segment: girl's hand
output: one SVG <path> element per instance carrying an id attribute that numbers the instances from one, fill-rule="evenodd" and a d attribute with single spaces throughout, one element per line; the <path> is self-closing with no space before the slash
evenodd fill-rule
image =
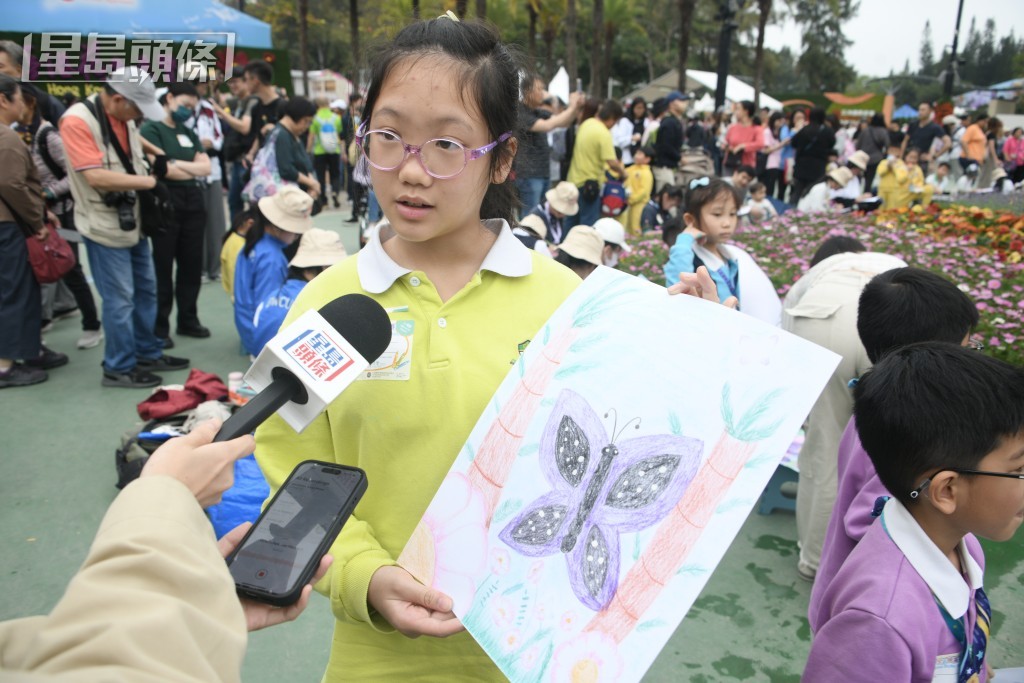
<path id="1" fill-rule="evenodd" d="M 691 235 L 696 243 L 701 244 L 706 240 L 706 234 L 702 231 L 695 227 L 691 225 L 687 225 L 683 232 L 683 234 Z"/>
<path id="2" fill-rule="evenodd" d="M 683 294 L 706 300 L 713 303 L 720 303 L 728 308 L 735 309 L 738 305 L 738 299 L 732 295 L 723 302 L 720 301 L 716 285 L 705 266 L 700 266 L 695 273 L 680 273 L 680 282 L 669 287 L 668 291 L 670 295 Z"/>
<path id="3" fill-rule="evenodd" d="M 239 597 L 247 623 L 247 630 L 251 632 L 279 624 L 295 620 L 307 606 L 315 583 L 325 576 L 333 561 L 332 555 L 325 555 L 321 560 L 317 571 L 309 584 L 304 587 L 299 598 L 294 604 L 283 607 L 277 607 L 245 598 Z M 218 548 L 225 559 L 241 541 L 251 526 L 250 522 L 245 522 L 227 533 L 218 542 Z"/>
<path id="4" fill-rule="evenodd" d="M 462 631 L 464 627 L 452 611 L 453 603 L 451 598 L 420 583 L 406 570 L 397 566 L 384 566 L 377 570 L 371 578 L 368 595 L 368 603 L 397 630 L 407 637 L 414 638 L 424 635 L 446 637 Z"/>

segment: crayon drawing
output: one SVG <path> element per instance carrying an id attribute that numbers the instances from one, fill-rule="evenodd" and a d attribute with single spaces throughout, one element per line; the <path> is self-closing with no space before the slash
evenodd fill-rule
<path id="1" fill-rule="evenodd" d="M 453 596 L 457 616 L 511 681 L 639 681 L 693 603 L 748 514 L 837 363 L 835 355 L 743 314 L 687 297 L 670 297 L 663 288 L 603 267 L 590 276 L 539 331 L 496 392 L 398 561 L 421 581 Z"/>

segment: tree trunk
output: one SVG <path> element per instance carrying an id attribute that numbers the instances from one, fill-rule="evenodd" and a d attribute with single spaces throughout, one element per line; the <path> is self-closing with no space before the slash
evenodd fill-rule
<path id="1" fill-rule="evenodd" d="M 360 79 L 360 74 L 362 66 L 362 61 L 359 37 L 359 19 L 358 0 L 349 0 L 350 41 L 351 43 L 353 66 L 352 74 L 355 79 L 357 88 L 361 86 Z"/>
<path id="2" fill-rule="evenodd" d="M 772 8 L 772 0 L 758 0 L 759 13 L 758 31 L 755 54 L 754 95 L 754 103 L 756 108 L 760 106 L 759 100 L 761 92 L 763 74 L 764 56 L 764 37 L 766 25 Z"/>
<path id="3" fill-rule="evenodd" d="M 528 1 L 527 5 L 529 21 L 528 36 L 528 55 L 531 72 L 537 70 L 536 38 L 537 26 L 539 15 L 533 2 Z"/>
<path id="4" fill-rule="evenodd" d="M 420 20 L 420 4 L 419 0 L 412 0 L 412 15 L 414 20 Z"/>
<path id="5" fill-rule="evenodd" d="M 545 29 L 542 36 L 545 47 L 544 70 L 545 79 L 550 80 L 554 74 L 554 62 L 553 47 L 557 32 L 553 29 Z"/>
<path id="6" fill-rule="evenodd" d="M 577 23 L 576 0 L 566 0 L 566 67 L 570 80 L 570 88 L 575 87 L 575 81 L 578 80 L 577 52 Z"/>
<path id="7" fill-rule="evenodd" d="M 465 18 L 468 10 L 468 0 L 456 0 L 455 11 L 456 14 L 460 20 Z"/>
<path id="8" fill-rule="evenodd" d="M 238 11 L 245 14 L 245 10 L 246 0 L 238 0 Z"/>
<path id="9" fill-rule="evenodd" d="M 678 70 L 678 90 L 684 93 L 687 89 L 686 71 L 689 53 L 690 43 L 690 36 L 696 0 L 679 0 L 680 24 L 680 31 L 679 46 L 677 70 Z"/>
<path id="10" fill-rule="evenodd" d="M 304 94 L 307 99 L 311 99 L 311 95 L 308 79 L 308 0 L 297 0 L 298 5 L 299 23 L 299 38 L 300 60 L 300 67 L 302 71 L 302 79 Z"/>
<path id="11" fill-rule="evenodd" d="M 593 97 L 602 99 L 604 88 L 602 69 L 603 60 L 602 56 L 604 25 L 604 0 L 593 0 L 593 14 L 592 39 L 590 61 L 590 68 L 591 76 L 590 91 Z"/>
<path id="12" fill-rule="evenodd" d="M 476 16 L 482 20 L 486 19 L 487 9 L 487 0 L 476 0 Z"/>
<path id="13" fill-rule="evenodd" d="M 604 49 L 602 74 L 605 82 L 612 76 L 612 48 L 616 32 L 615 27 L 609 25 L 605 27 L 603 34 L 604 40 Z M 613 92 L 610 86 L 607 95 L 609 99 L 613 98 Z"/>

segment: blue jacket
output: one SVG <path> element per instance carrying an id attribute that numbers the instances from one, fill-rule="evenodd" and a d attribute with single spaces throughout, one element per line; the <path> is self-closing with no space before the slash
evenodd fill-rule
<path id="1" fill-rule="evenodd" d="M 236 265 L 234 286 L 235 304 L 234 310 L 236 326 L 244 348 L 249 354 L 257 355 L 264 345 L 256 341 L 253 321 L 258 305 L 281 287 L 287 276 L 288 264 L 283 251 L 287 244 L 266 233 L 247 256 L 244 251 L 239 253 Z"/>
<path id="2" fill-rule="evenodd" d="M 266 344 L 278 331 L 295 299 L 307 283 L 305 280 L 289 278 L 285 281 L 279 289 L 261 301 L 257 307 L 253 320 L 253 337 L 254 343 L 260 351 Z"/>
<path id="3" fill-rule="evenodd" d="M 679 282 L 679 276 L 680 272 L 693 273 L 703 264 L 716 284 L 721 303 L 725 301 L 729 296 L 738 296 L 738 263 L 734 260 L 727 260 L 721 268 L 713 269 L 702 261 L 693 250 L 694 236 L 682 232 L 678 237 L 670 251 L 669 260 L 665 267 L 666 287 Z"/>

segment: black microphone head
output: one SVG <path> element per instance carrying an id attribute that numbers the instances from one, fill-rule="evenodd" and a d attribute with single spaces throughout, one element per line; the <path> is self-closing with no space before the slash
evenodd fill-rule
<path id="1" fill-rule="evenodd" d="M 352 293 L 336 298 L 319 309 L 318 313 L 370 363 L 376 361 L 389 345 L 392 337 L 390 318 L 382 306 L 370 297 L 362 294 Z"/>

